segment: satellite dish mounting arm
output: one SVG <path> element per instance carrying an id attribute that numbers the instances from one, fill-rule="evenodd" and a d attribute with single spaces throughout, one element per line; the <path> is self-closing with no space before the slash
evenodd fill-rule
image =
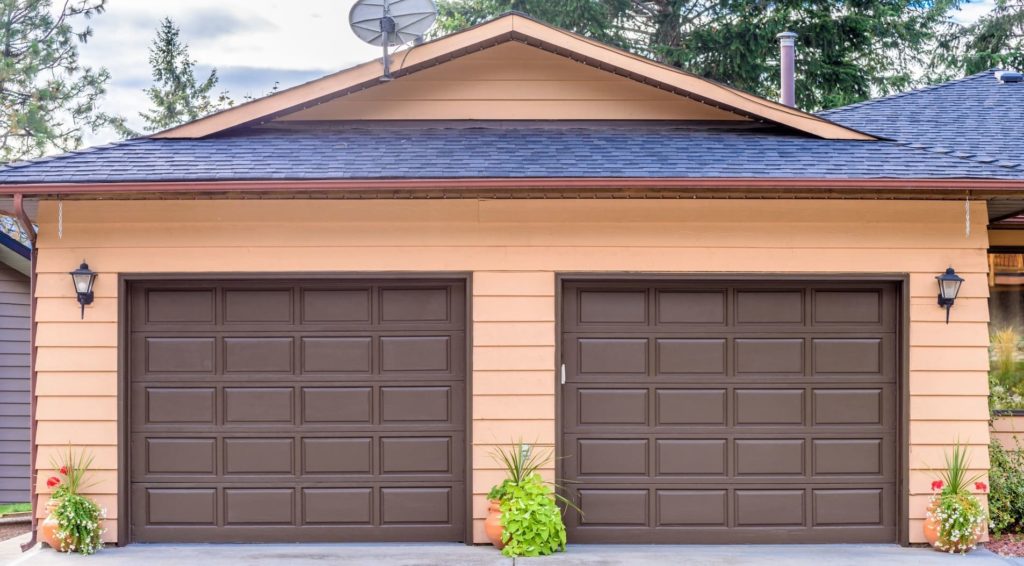
<path id="1" fill-rule="evenodd" d="M 384 0 L 383 11 L 383 15 L 380 21 L 381 32 L 383 36 L 382 46 L 383 52 L 383 72 L 382 81 L 389 81 L 393 79 L 391 74 L 389 53 L 388 49 L 392 38 L 397 32 L 397 26 L 395 21 L 391 14 L 390 6 L 388 0 Z"/>

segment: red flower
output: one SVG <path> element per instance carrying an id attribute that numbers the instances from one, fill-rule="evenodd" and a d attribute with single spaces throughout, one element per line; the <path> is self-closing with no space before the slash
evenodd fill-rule
<path id="1" fill-rule="evenodd" d="M 49 488 L 53 488 L 61 483 L 60 479 L 56 477 L 50 477 L 47 481 L 47 485 Z"/>
<path id="2" fill-rule="evenodd" d="M 59 471 L 60 473 L 61 474 L 67 476 L 68 472 L 67 466 L 62 466 Z"/>
<path id="3" fill-rule="evenodd" d="M 931 488 L 933 491 L 937 491 L 942 489 L 944 485 L 943 481 L 939 480 L 932 481 Z"/>
<path id="4" fill-rule="evenodd" d="M 983 492 L 987 492 L 988 487 L 986 483 L 984 482 L 976 482 L 975 485 L 976 490 Z"/>

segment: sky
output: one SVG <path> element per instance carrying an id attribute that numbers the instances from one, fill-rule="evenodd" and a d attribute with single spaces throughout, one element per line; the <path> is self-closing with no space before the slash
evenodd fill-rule
<path id="1" fill-rule="evenodd" d="M 277 80 L 284 89 L 380 56 L 380 49 L 361 42 L 348 28 L 348 13 L 355 0 L 108 0 L 107 12 L 88 21 L 95 34 L 80 50 L 81 64 L 92 67 L 106 67 L 112 76 L 103 105 L 105 111 L 125 116 L 130 127 L 141 131 L 139 112 L 148 108 L 148 100 L 142 91 L 152 83 L 147 51 L 161 19 L 168 15 L 178 24 L 203 77 L 213 68 L 217 69 L 221 85 L 236 101 L 248 96 L 258 97 L 268 93 Z M 993 0 L 976 0 L 964 6 L 956 17 L 963 22 L 973 21 L 992 8 Z M 86 146 L 116 140 L 112 131 L 87 136 Z"/>

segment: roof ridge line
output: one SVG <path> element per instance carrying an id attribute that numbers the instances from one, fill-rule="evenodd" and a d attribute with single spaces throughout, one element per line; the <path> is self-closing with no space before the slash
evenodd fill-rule
<path id="1" fill-rule="evenodd" d="M 839 107 L 821 111 L 816 114 L 820 115 L 828 115 L 854 109 L 860 108 L 878 103 L 929 92 L 956 85 L 983 77 L 1001 70 L 996 68 L 991 68 L 983 71 L 966 76 L 936 84 L 927 85 L 914 89 L 884 96 L 883 97 L 873 98 Z"/>

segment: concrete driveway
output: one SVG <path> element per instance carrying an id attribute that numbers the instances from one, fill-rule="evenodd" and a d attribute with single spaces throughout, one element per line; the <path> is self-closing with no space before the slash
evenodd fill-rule
<path id="1" fill-rule="evenodd" d="M 946 555 L 927 549 L 898 547 L 894 545 L 690 546 L 619 546 L 575 545 L 568 552 L 538 559 L 507 559 L 488 546 L 469 547 L 450 544 L 330 544 L 274 545 L 131 545 L 125 548 L 110 548 L 90 557 L 60 554 L 51 550 L 37 547 L 22 555 L 18 548 L 28 535 L 0 543 L 0 565 L 21 566 L 123 566 L 143 564 L 148 566 L 189 565 L 216 566 L 289 566 L 339 564 L 355 566 L 512 566 L 516 564 L 536 566 L 676 566 L 682 564 L 697 566 L 736 566 L 759 565 L 786 566 L 823 565 L 836 566 L 912 565 L 1005 566 L 1016 564 L 1024 566 L 1024 560 L 1003 558 L 982 549 L 965 556 Z"/>

